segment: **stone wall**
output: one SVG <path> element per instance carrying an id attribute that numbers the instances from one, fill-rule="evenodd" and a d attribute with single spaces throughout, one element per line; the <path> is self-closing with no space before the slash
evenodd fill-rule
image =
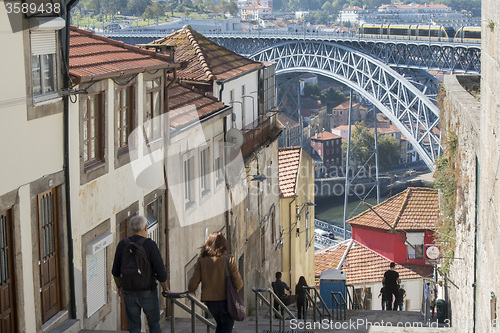
<path id="1" fill-rule="evenodd" d="M 446 76 L 444 81 L 446 93 L 442 95 L 441 114 L 442 142 L 445 150 L 444 154 L 449 156 L 451 168 L 454 172 L 456 184 L 455 223 L 455 251 L 451 263 L 448 287 L 450 302 L 450 308 L 452 324 L 459 332 L 470 332 L 463 323 L 473 323 L 473 305 L 475 217 L 476 213 L 475 205 L 476 197 L 476 155 L 479 150 L 479 126 L 480 102 L 464 89 L 459 80 L 465 84 L 469 83 L 454 76 Z M 445 295 L 439 294 L 438 298 L 444 299 Z M 456 154 L 450 151 L 456 149 Z"/>
<path id="2" fill-rule="evenodd" d="M 492 295 L 500 295 L 500 280 L 498 276 L 500 268 L 500 244 L 498 240 L 500 219 L 500 139 L 499 134 L 500 116 L 500 7 L 497 0 L 482 0 L 482 47 L 481 64 L 482 68 L 481 87 L 481 114 L 480 137 L 481 153 L 479 159 L 480 176 L 479 191 L 478 238 L 478 248 L 477 255 L 478 259 L 477 270 L 478 289 L 477 296 L 477 309 L 479 324 L 485 324 L 484 320 L 492 320 L 499 311 L 498 305 L 494 304 L 495 299 Z M 485 332 L 493 331 L 492 327 L 486 330 L 481 327 L 476 331 Z"/>

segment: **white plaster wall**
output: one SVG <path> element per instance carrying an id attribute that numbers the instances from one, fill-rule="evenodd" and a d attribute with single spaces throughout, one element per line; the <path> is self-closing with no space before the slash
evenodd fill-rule
<path id="1" fill-rule="evenodd" d="M 115 150 L 115 134 L 114 94 L 114 83 L 108 79 L 108 88 L 106 92 L 108 118 L 105 124 L 107 133 L 107 162 L 109 169 L 106 174 L 80 186 L 80 167 L 79 100 L 75 103 L 70 103 L 70 164 L 72 172 L 70 176 L 71 190 L 72 230 L 74 249 L 74 260 L 77 312 L 77 318 L 85 318 L 84 288 L 83 257 L 86 252 L 86 244 L 82 244 L 82 236 L 109 218 L 110 231 L 114 234 L 115 245 L 117 243 L 116 222 L 116 214 L 125 209 L 135 202 L 139 201 L 139 214 L 144 215 L 145 211 L 144 196 L 154 190 L 143 188 L 137 185 L 132 172 L 132 162 L 117 169 L 114 168 Z M 114 282 L 112 282 L 110 293 L 113 306 L 111 314 L 101 319 L 95 328 L 108 330 L 117 328 L 117 314 L 119 310 L 119 303 Z M 138 93 L 138 123 L 143 124 L 143 96 Z M 151 158 L 155 160 L 163 159 L 163 148 L 151 152 Z M 137 78 L 137 91 L 142 91 L 144 75 L 140 73 Z M 112 244 L 108 255 L 114 256 L 114 245 Z M 108 267 L 107 273 L 111 276 L 111 267 Z M 141 148 L 139 153 L 143 153 Z"/>
<path id="2" fill-rule="evenodd" d="M 233 111 L 236 115 L 236 127 L 239 129 L 252 122 L 258 115 L 258 95 L 256 92 L 258 89 L 258 75 L 259 71 L 257 70 L 230 81 L 224 83 L 221 102 L 227 105 L 230 105 L 230 91 L 234 90 L 233 100 L 236 103 L 232 103 Z M 214 85 L 214 96 L 219 97 L 220 95 L 221 85 Z M 242 125 L 242 117 L 241 108 L 242 106 L 240 102 L 244 103 L 245 107 L 245 123 Z M 249 97 L 241 98 L 241 88 L 244 84 L 245 88 L 245 96 L 250 96 L 254 97 L 253 99 Z M 230 120 L 228 122 L 228 128 L 232 128 Z"/>
<path id="3" fill-rule="evenodd" d="M 401 281 L 401 286 L 405 289 L 406 293 L 405 301 L 403 311 L 415 311 L 420 312 L 422 307 L 423 287 L 423 279 L 407 279 Z M 378 297 L 382 285 L 381 281 L 376 283 L 367 283 L 363 285 L 355 285 L 355 288 L 360 288 L 367 287 L 371 288 L 372 296 L 371 306 L 371 310 L 382 310 L 381 303 L 382 296 Z M 410 300 L 410 307 L 408 310 L 406 307 L 406 300 Z"/>
<path id="4" fill-rule="evenodd" d="M 63 127 L 62 114 L 55 115 L 27 121 L 27 104 L 31 105 L 32 99 L 26 95 L 26 84 L 32 84 L 25 81 L 25 61 L 30 60 L 23 54 L 30 51 L 24 49 L 23 38 L 29 38 L 28 32 L 21 31 L 13 33 L 5 10 L 1 10 L 0 15 L 0 34 L 3 45 L 8 45 L 2 52 L 2 60 L 0 64 L 0 72 L 3 78 L 0 82 L 0 131 L 1 135 L 0 146 L 0 153 L 4 162 L 0 164 L 0 194 L 6 193 L 41 177 L 61 170 L 63 162 Z M 22 24 L 19 16 L 17 24 Z M 54 103 L 62 103 L 58 101 Z"/>

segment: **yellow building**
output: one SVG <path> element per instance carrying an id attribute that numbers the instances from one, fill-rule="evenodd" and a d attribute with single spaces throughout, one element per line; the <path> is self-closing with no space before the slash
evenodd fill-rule
<path id="1" fill-rule="evenodd" d="M 301 147 L 279 148 L 279 172 L 281 241 L 282 251 L 282 280 L 292 288 L 293 292 L 300 276 L 304 276 L 309 285 L 314 285 L 314 219 L 315 215 L 314 206 L 314 161 Z"/>

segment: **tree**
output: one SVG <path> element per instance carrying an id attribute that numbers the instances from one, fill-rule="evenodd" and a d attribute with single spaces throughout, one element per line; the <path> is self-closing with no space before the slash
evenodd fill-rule
<path id="1" fill-rule="evenodd" d="M 106 1 L 102 1 L 102 7 L 104 11 L 106 14 L 110 14 L 113 16 L 119 12 L 127 7 L 127 0 L 104 0 Z"/>
<path id="2" fill-rule="evenodd" d="M 353 127 L 351 135 L 351 150 L 356 152 L 356 154 L 351 154 L 352 162 L 356 165 L 366 165 L 367 168 L 375 167 L 375 157 L 373 153 L 375 146 L 374 132 L 373 129 L 368 129 L 363 122 L 358 122 L 355 127 Z M 378 138 L 379 162 L 379 166 L 382 171 L 395 165 L 399 162 L 400 154 L 400 145 L 394 137 L 387 135 L 380 135 L 379 133 Z M 342 143 L 342 150 L 347 151 L 347 142 Z"/>
<path id="3" fill-rule="evenodd" d="M 307 84 L 304 88 L 304 95 L 307 97 L 313 97 L 318 98 L 320 95 L 320 90 L 318 86 L 318 85 L 311 84 Z"/>
<path id="4" fill-rule="evenodd" d="M 379 135 L 378 139 L 379 159 L 379 165 L 381 170 L 385 170 L 399 163 L 400 157 L 400 145 L 397 140 L 397 139 L 389 135 Z"/>
<path id="5" fill-rule="evenodd" d="M 331 2 L 326 1 L 321 8 L 322 8 L 323 11 L 330 14 L 333 13 L 333 6 Z"/>
<path id="6" fill-rule="evenodd" d="M 152 19 L 161 17 L 165 16 L 165 8 L 158 2 L 154 2 L 149 6 L 147 7 L 144 13 L 144 18 L 148 19 Z"/>
<path id="7" fill-rule="evenodd" d="M 152 4 L 152 0 L 129 0 L 128 3 L 127 8 L 128 12 L 136 16 L 140 16 L 145 12 L 146 8 Z"/>

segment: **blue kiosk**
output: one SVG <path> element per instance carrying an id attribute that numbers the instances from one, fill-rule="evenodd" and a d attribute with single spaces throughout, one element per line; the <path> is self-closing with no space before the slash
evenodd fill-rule
<path id="1" fill-rule="evenodd" d="M 320 277 L 320 294 L 329 309 L 332 309 L 332 297 L 331 292 L 341 292 L 345 300 L 346 294 L 345 288 L 346 284 L 346 276 L 345 272 L 338 269 L 329 269 L 321 272 Z"/>

